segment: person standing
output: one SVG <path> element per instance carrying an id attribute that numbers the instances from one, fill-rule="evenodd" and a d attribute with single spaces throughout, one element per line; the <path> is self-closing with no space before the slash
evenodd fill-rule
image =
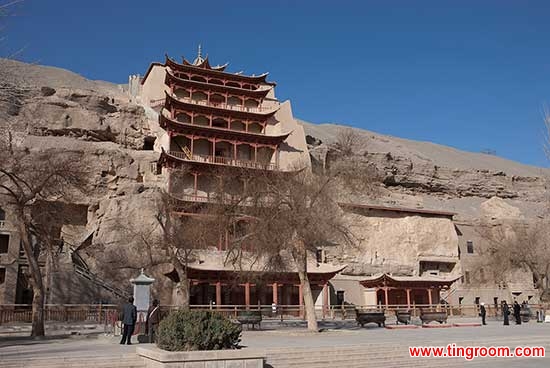
<path id="1" fill-rule="evenodd" d="M 516 324 L 519 325 L 521 324 L 521 307 L 517 301 L 518 300 L 515 300 L 513 306 L 514 316 L 516 320 Z"/>
<path id="2" fill-rule="evenodd" d="M 131 345 L 131 337 L 134 331 L 135 324 L 137 320 L 137 308 L 133 303 L 135 298 L 131 297 L 128 299 L 128 303 L 124 304 L 122 313 L 122 323 L 124 324 L 122 338 L 119 344 L 124 344 Z"/>
<path id="3" fill-rule="evenodd" d="M 479 315 L 481 316 L 482 320 L 482 325 L 486 325 L 486 310 L 484 302 L 480 303 L 480 311 Z"/>
<path id="4" fill-rule="evenodd" d="M 509 325 L 509 315 L 510 313 L 508 305 L 505 300 L 504 302 L 503 300 L 502 305 L 502 310 L 504 321 L 504 325 Z"/>
<path id="5" fill-rule="evenodd" d="M 154 343 L 156 340 L 156 335 L 158 330 L 158 326 L 160 322 L 160 317 L 159 302 L 157 299 L 153 299 L 152 306 L 149 307 L 146 320 L 146 325 L 147 331 L 149 338 L 149 343 Z"/>

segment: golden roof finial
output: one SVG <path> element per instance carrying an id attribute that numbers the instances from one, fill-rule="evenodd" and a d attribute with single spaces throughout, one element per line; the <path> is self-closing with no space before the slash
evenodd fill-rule
<path id="1" fill-rule="evenodd" d="M 193 63 L 194 65 L 198 65 L 202 64 L 204 60 L 202 56 L 202 47 L 200 43 L 198 46 L 198 52 L 197 57 L 194 61 Z"/>

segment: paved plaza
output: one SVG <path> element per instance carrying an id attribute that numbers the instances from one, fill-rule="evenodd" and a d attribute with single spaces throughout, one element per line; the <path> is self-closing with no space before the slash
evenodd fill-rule
<path id="1" fill-rule="evenodd" d="M 280 329 L 268 324 L 262 331 L 246 330 L 243 334 L 242 345 L 247 348 L 265 352 L 268 358 L 266 367 L 278 368 L 283 367 L 367 367 L 374 366 L 395 367 L 399 366 L 476 367 L 550 367 L 550 358 L 476 358 L 472 361 L 466 361 L 462 358 L 408 358 L 408 346 L 443 346 L 454 343 L 458 346 L 508 346 L 512 348 L 519 346 L 543 346 L 550 352 L 550 324 L 527 323 L 529 324 L 504 326 L 498 321 L 490 321 L 488 326 L 478 327 L 425 328 L 393 330 L 375 327 L 360 328 L 350 322 L 346 323 L 336 322 L 323 324 L 324 332 L 316 334 L 308 333 L 302 326 L 287 326 Z M 58 337 L 41 341 L 25 339 L 4 338 L 0 340 L 0 367 L 23 367 L 27 366 L 42 367 L 142 367 L 134 353 L 137 345 L 129 346 L 119 346 L 117 337 L 93 334 L 62 338 Z"/>

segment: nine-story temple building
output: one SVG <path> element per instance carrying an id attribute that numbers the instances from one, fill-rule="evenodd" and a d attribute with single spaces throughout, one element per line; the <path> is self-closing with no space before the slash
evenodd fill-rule
<path id="1" fill-rule="evenodd" d="M 152 63 L 141 81 L 140 92 L 141 104 L 155 111 L 158 115 L 160 137 L 155 144 L 155 149 L 162 151 L 160 162 L 168 178 L 168 190 L 173 196 L 185 202 L 206 204 L 216 201 L 216 178 L 211 174 L 218 168 L 237 168 L 241 170 L 267 170 L 275 175 L 311 166 L 303 129 L 293 117 L 290 102 L 279 102 L 275 96 L 275 83 L 267 80 L 267 74 L 251 75 L 226 72 L 227 65 L 211 66 L 208 57 L 203 57 L 199 46 L 199 54 L 192 63 L 184 58 L 180 64 L 167 56 L 164 63 Z M 189 277 L 191 284 L 191 304 L 244 305 L 259 304 L 302 305 L 302 291 L 297 274 L 289 266 L 289 271 L 262 273 L 262 282 L 258 283 L 254 273 L 260 274 L 260 268 L 251 267 L 244 276 L 231 265 L 225 264 L 224 241 L 220 240 L 219 244 L 203 254 L 198 262 L 190 266 Z M 328 280 L 344 267 L 312 261 L 308 268 L 313 291 L 319 305 L 328 306 L 329 300 Z M 227 186 L 228 195 L 238 196 L 242 183 L 237 182 Z"/>

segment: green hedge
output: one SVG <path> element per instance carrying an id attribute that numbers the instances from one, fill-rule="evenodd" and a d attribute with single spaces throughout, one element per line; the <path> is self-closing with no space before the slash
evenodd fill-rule
<path id="1" fill-rule="evenodd" d="M 242 330 L 241 326 L 230 321 L 230 320 L 219 313 L 208 311 L 180 310 L 172 313 L 161 321 L 159 327 L 157 337 L 157 344 L 159 348 L 169 351 L 207 350 L 230 349 L 234 349 L 238 347 Z"/>

